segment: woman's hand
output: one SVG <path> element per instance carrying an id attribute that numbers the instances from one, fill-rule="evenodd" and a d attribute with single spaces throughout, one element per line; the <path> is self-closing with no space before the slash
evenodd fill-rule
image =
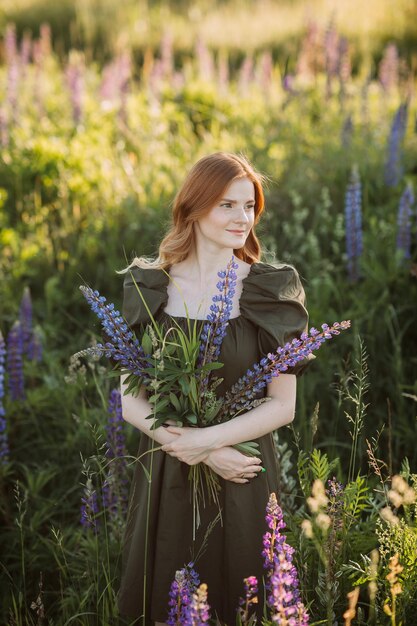
<path id="1" fill-rule="evenodd" d="M 162 446 L 162 450 L 181 461 L 190 465 L 194 465 L 205 460 L 211 452 L 218 447 L 218 443 L 212 428 L 177 427 L 173 426 L 167 426 L 166 431 L 175 435 L 178 435 L 176 439 L 170 443 Z"/>
<path id="2" fill-rule="evenodd" d="M 258 457 L 250 456 L 246 456 L 234 448 L 227 446 L 211 452 L 204 462 L 219 475 L 226 480 L 242 484 L 249 482 L 249 479 L 256 477 L 258 473 L 262 471 L 261 461 Z"/>

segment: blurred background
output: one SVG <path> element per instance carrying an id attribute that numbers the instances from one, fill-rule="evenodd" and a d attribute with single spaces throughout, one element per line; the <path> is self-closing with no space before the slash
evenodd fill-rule
<path id="1" fill-rule="evenodd" d="M 91 566 L 98 535 L 86 536 L 80 524 L 80 509 L 105 480 L 97 464 L 109 435 L 108 420 L 121 419 L 105 363 L 85 363 L 70 356 L 98 339 L 101 331 L 77 287 L 86 282 L 121 309 L 123 278 L 115 273 L 137 254 L 154 255 L 170 218 L 170 204 L 191 165 L 201 156 L 219 150 L 243 152 L 268 179 L 266 212 L 258 228 L 266 259 L 292 262 L 299 270 L 306 292 L 311 326 L 351 318 L 353 328 L 324 349 L 300 381 L 294 430 L 284 429 L 278 438 L 295 465 L 299 450 L 325 450 L 340 481 L 360 470 L 369 475 L 369 449 L 390 476 L 404 464 L 416 468 L 417 334 L 417 213 L 415 197 L 417 166 L 416 72 L 417 68 L 417 4 L 416 0 L 258 1 L 163 2 L 94 0 L 60 1 L 1 0 L 0 15 L 0 467 L 4 586 L 0 585 L 7 624 L 48 623 L 42 598 L 47 595 L 50 614 L 83 623 L 108 623 L 96 614 L 99 605 L 108 616 L 114 603 L 126 492 L 121 488 L 109 549 L 114 567 L 111 582 Z M 117 422 L 130 454 L 135 452 L 138 434 Z M 370 549 L 376 537 L 362 532 L 362 549 Z M 75 619 L 74 615 L 83 608 L 93 616 Z M 131 466 L 123 468 L 125 481 Z"/>

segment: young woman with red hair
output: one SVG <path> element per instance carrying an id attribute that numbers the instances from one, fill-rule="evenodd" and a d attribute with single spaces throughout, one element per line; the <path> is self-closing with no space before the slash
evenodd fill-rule
<path id="1" fill-rule="evenodd" d="M 222 511 L 222 524 L 216 523 L 208 535 L 206 548 L 195 563 L 200 579 L 208 585 L 208 598 L 212 613 L 223 623 L 234 625 L 239 599 L 244 593 L 243 579 L 254 575 L 262 582 L 262 537 L 265 530 L 265 508 L 271 492 L 278 492 L 278 466 L 272 434 L 274 430 L 291 422 L 294 418 L 296 394 L 296 377 L 308 364 L 302 362 L 268 383 L 265 393 L 271 400 L 225 423 L 205 428 L 161 427 L 151 432 L 151 422 L 145 419 L 152 411 L 143 387 L 139 396 L 122 395 L 123 417 L 142 432 L 139 455 L 151 449 L 153 440 L 163 448 L 153 453 L 150 505 L 148 510 L 148 480 L 141 463 L 149 467 L 151 455 L 142 456 L 133 481 L 125 541 L 123 574 L 119 600 L 120 614 L 137 618 L 139 623 L 164 623 L 167 618 L 168 595 L 175 572 L 194 559 L 217 512 L 216 505 L 206 503 L 197 535 L 193 541 L 193 522 L 188 475 L 190 464 L 205 463 L 218 474 L 221 487 L 219 495 Z M 134 283 L 138 284 L 153 316 L 159 323 L 187 323 L 185 303 L 191 320 L 206 320 L 220 269 L 224 271 L 233 253 L 238 264 L 236 291 L 229 323 L 219 359 L 225 366 L 217 373 L 224 379 L 216 391 L 221 397 L 256 361 L 306 330 L 308 316 L 304 303 L 304 292 L 296 270 L 288 264 L 272 265 L 261 262 L 261 248 L 254 230 L 264 210 L 263 178 L 243 156 L 220 152 L 200 159 L 192 168 L 175 198 L 172 209 L 172 225 L 160 244 L 157 259 L 135 258 L 124 280 L 124 316 L 139 338 L 150 319 Z M 246 456 L 231 446 L 250 440 L 259 442 L 261 459 Z M 263 609 L 263 598 L 260 592 L 259 611 Z"/>

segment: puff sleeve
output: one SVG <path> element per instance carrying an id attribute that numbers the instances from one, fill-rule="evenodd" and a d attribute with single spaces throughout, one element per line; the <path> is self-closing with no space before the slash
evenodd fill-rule
<path id="1" fill-rule="evenodd" d="M 122 314 L 128 324 L 135 333 L 140 336 L 142 328 L 150 321 L 150 316 L 137 288 L 139 288 L 149 310 L 154 318 L 160 309 L 164 309 L 168 299 L 167 292 L 167 287 L 169 278 L 162 270 L 151 268 L 132 267 L 125 275 L 123 286 L 123 299 Z"/>
<path id="2" fill-rule="evenodd" d="M 244 286 L 240 303 L 241 314 L 258 327 L 258 346 L 261 357 L 299 336 L 308 329 L 308 313 L 305 307 L 305 293 L 298 274 L 295 268 L 289 265 L 274 266 L 266 263 L 254 263 L 250 273 L 243 281 Z M 301 375 L 315 356 L 310 354 L 309 357 L 299 362 L 294 366 L 288 369 L 287 373 Z"/>

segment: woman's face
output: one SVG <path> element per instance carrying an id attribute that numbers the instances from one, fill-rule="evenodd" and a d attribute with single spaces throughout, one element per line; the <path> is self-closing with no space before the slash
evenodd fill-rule
<path id="1" fill-rule="evenodd" d="M 195 223 L 196 235 L 198 239 L 202 238 L 215 244 L 221 248 L 225 247 L 235 249 L 243 247 L 255 220 L 255 190 L 252 181 L 246 177 L 232 182 L 222 195 L 220 201 L 213 206 L 209 213 Z"/>

